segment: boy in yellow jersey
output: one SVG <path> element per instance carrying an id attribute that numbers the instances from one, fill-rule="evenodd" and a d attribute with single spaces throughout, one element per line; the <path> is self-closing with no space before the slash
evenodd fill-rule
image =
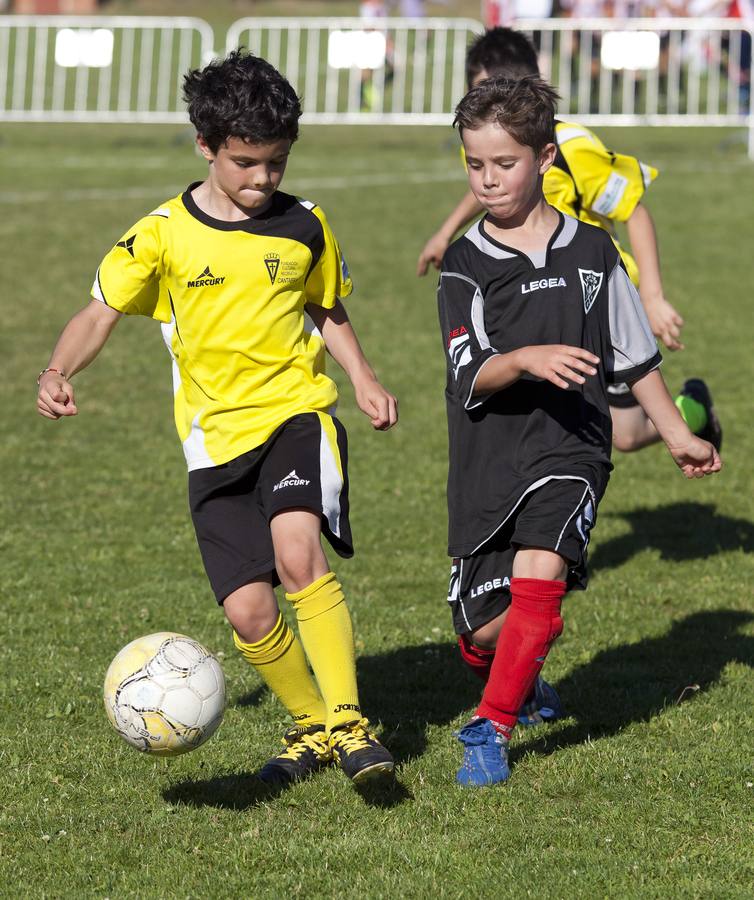
<path id="1" fill-rule="evenodd" d="M 322 209 L 279 190 L 302 110 L 291 85 L 266 61 L 238 51 L 187 74 L 183 88 L 199 149 L 208 163 L 208 177 L 157 208 L 128 229 L 101 262 L 92 290 L 92 301 L 68 322 L 39 381 L 38 411 L 50 420 L 78 413 L 71 378 L 93 360 L 124 313 L 158 319 L 173 362 L 176 424 L 188 464 L 190 508 L 209 583 L 234 630 L 234 643 L 284 705 L 296 724 L 283 737 L 284 750 L 257 773 L 264 782 L 280 785 L 302 778 L 335 761 L 355 782 L 393 772 L 393 758 L 373 734 L 359 704 L 351 622 L 342 591 L 320 545 L 322 532 L 341 557 L 354 553 L 349 525 L 346 434 L 332 412 L 337 399 L 336 385 L 325 373 L 325 348 L 345 370 L 354 387 L 357 404 L 378 431 L 390 428 L 397 420 L 397 400 L 381 386 L 363 354 L 341 302 L 353 289 L 348 270 Z M 281 582 L 296 612 L 300 642 L 280 614 L 273 588 Z"/>
<path id="2" fill-rule="evenodd" d="M 554 163 L 544 176 L 544 193 L 548 203 L 567 214 L 608 231 L 616 244 L 631 280 L 637 286 L 653 332 L 671 350 L 683 349 L 679 334 L 684 321 L 664 296 L 660 272 L 658 248 L 653 219 L 640 201 L 645 191 L 658 172 L 633 157 L 610 152 L 593 133 L 581 125 L 559 121 L 556 125 L 557 154 Z M 469 90 L 491 75 L 513 78 L 539 74 L 536 51 L 524 34 L 507 28 L 494 28 L 477 38 L 467 50 L 466 69 Z M 635 451 L 660 440 L 656 428 L 639 405 L 627 385 L 612 385 L 609 392 L 614 446 L 624 452 Z M 693 432 L 721 448 L 722 433 L 707 386 L 701 379 L 693 378 L 685 383 L 676 401 L 682 415 Z M 418 261 L 417 275 L 425 275 L 430 264 L 439 268 L 443 255 L 457 231 L 479 216 L 483 209 L 469 191 L 423 248 Z M 634 258 L 617 242 L 614 225 L 616 221 L 625 222 Z"/>

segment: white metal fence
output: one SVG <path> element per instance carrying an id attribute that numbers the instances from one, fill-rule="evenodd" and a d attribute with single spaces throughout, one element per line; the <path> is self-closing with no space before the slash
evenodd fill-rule
<path id="1" fill-rule="evenodd" d="M 213 31 L 205 21 L 191 18 L 68 16 L 0 16 L 0 121 L 86 122 L 186 122 L 185 107 L 182 100 L 182 78 L 187 69 L 198 66 L 213 54 Z"/>
<path id="2" fill-rule="evenodd" d="M 556 85 L 562 97 L 560 116 L 576 118 L 586 124 L 744 126 L 749 129 L 749 154 L 754 159 L 754 101 L 751 93 L 752 33 L 737 19 L 548 19 L 517 22 L 517 27 L 533 35 L 544 74 Z M 184 122 L 186 118 L 181 96 L 181 79 L 187 69 L 202 64 L 214 54 L 213 30 L 203 20 L 188 18 L 120 17 L 0 16 L 0 121 Z M 448 124 L 465 87 L 465 54 L 468 43 L 484 29 L 480 23 L 467 19 L 244 18 L 230 26 L 224 49 L 245 45 L 283 71 L 302 97 L 306 123 Z"/>
<path id="3" fill-rule="evenodd" d="M 517 27 L 530 33 L 537 44 L 542 72 L 558 89 L 562 97 L 561 114 L 577 117 L 588 124 L 745 125 L 754 111 L 750 89 L 752 34 L 739 19 L 651 19 L 518 21 Z"/>
<path id="4" fill-rule="evenodd" d="M 284 73 L 302 97 L 306 122 L 339 123 L 448 124 L 455 105 L 465 92 L 465 54 L 469 42 L 484 30 L 480 23 L 465 19 L 422 18 L 392 18 L 368 20 L 357 18 L 317 18 L 294 20 L 287 18 L 245 18 L 233 24 L 227 34 L 226 51 L 242 45 L 267 59 Z"/>

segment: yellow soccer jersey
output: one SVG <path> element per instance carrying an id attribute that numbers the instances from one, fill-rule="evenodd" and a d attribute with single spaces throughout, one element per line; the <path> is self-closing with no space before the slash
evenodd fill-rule
<path id="1" fill-rule="evenodd" d="M 307 303 L 329 308 L 352 291 L 352 283 L 337 242 L 322 211 L 314 204 L 277 191 L 270 207 L 261 216 L 238 222 L 216 220 L 202 212 L 190 196 L 198 182 L 133 225 L 102 260 L 91 292 L 94 298 L 123 313 L 144 315 L 159 320 L 173 360 L 175 421 L 190 471 L 222 464 L 261 444 L 285 421 L 300 413 L 329 411 L 338 399 L 334 382 L 325 374 L 323 340 L 304 312 Z"/>
<path id="2" fill-rule="evenodd" d="M 638 270 L 635 260 L 618 242 L 615 236 L 613 221 L 625 221 L 630 217 L 648 186 L 657 176 L 657 170 L 630 156 L 610 152 L 596 135 L 582 125 L 565 122 L 556 122 L 556 139 L 558 150 L 554 164 L 544 176 L 543 189 L 548 202 L 561 211 L 590 224 L 601 227 L 609 232 L 619 251 L 631 280 L 638 287 Z"/>

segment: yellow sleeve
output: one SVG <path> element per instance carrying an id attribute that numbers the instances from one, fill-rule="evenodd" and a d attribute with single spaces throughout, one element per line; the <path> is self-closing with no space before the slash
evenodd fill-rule
<path id="1" fill-rule="evenodd" d="M 305 289 L 306 302 L 332 309 L 337 299 L 344 299 L 352 292 L 353 286 L 348 267 L 335 237 L 322 210 L 315 205 L 312 210 L 322 224 L 324 246 L 318 260 L 316 260 L 307 278 Z"/>
<path id="2" fill-rule="evenodd" d="M 561 122 L 556 126 L 556 136 L 559 148 L 569 168 L 577 190 L 581 207 L 599 216 L 616 221 L 626 221 L 631 215 L 646 189 L 657 176 L 657 170 L 634 157 L 609 151 L 592 132 L 580 125 Z"/>
<path id="3" fill-rule="evenodd" d="M 98 269 L 92 289 L 92 296 L 121 313 L 151 317 L 163 322 L 169 322 L 172 317 L 167 291 L 161 290 L 162 258 L 162 230 L 167 219 L 159 215 L 149 215 L 140 220 L 122 236 L 104 258 Z"/>

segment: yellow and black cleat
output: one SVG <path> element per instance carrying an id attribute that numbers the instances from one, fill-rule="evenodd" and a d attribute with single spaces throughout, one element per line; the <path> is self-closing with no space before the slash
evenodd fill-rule
<path id="1" fill-rule="evenodd" d="M 267 762 L 257 774 L 258 779 L 266 784 L 280 786 L 304 779 L 331 764 L 333 760 L 332 750 L 329 745 L 324 725 L 314 724 L 309 726 L 294 726 L 285 733 L 282 739 L 285 750 Z"/>
<path id="2" fill-rule="evenodd" d="M 394 760 L 390 753 L 370 730 L 368 720 L 364 718 L 333 730 L 330 736 L 329 743 L 335 759 L 348 777 L 357 784 L 378 778 L 392 777 L 394 769 Z"/>

